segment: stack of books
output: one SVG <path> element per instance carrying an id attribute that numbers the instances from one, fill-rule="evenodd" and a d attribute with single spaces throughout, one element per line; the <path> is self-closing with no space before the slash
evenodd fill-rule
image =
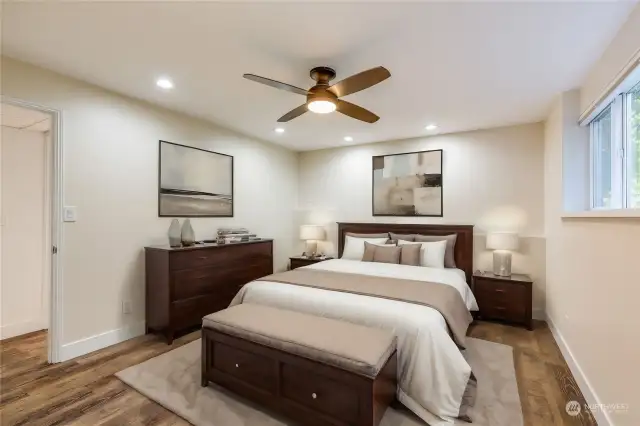
<path id="1" fill-rule="evenodd" d="M 229 243 L 246 242 L 259 239 L 256 235 L 251 233 L 248 229 L 244 228 L 218 228 L 217 235 L 217 241 L 219 244 L 224 243 Z"/>

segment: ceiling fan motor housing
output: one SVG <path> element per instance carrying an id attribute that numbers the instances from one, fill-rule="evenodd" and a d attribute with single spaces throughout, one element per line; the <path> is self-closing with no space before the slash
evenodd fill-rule
<path id="1" fill-rule="evenodd" d="M 334 69 L 327 67 L 322 66 L 320 67 L 316 67 L 310 70 L 310 77 L 314 80 L 321 84 L 328 84 L 328 82 L 334 79 L 336 75 L 336 73 Z"/>

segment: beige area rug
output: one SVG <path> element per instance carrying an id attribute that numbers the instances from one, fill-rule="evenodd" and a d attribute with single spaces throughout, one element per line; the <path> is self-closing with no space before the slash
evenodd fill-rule
<path id="1" fill-rule="evenodd" d="M 144 395 L 197 426 L 288 426 L 293 424 L 279 416 L 269 412 L 242 398 L 213 384 L 206 388 L 200 387 L 200 364 L 201 340 L 197 340 L 184 346 L 117 373 L 117 377 Z M 475 426 L 523 426 L 522 412 L 516 380 L 512 348 L 508 346 L 468 337 L 465 356 L 472 367 L 478 380 L 478 395 L 476 404 L 470 414 Z M 425 426 L 424 422 L 407 410 L 388 408 L 380 426 Z"/>

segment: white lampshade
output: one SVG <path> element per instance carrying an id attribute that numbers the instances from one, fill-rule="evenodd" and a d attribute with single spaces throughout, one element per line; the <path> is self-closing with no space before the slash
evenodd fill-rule
<path id="1" fill-rule="evenodd" d="M 300 240 L 325 240 L 326 234 L 324 227 L 320 225 L 302 225 L 300 228 Z"/>
<path id="2" fill-rule="evenodd" d="M 487 234 L 487 239 L 486 243 L 487 249 L 496 250 L 505 250 L 514 251 L 518 249 L 519 242 L 518 235 L 515 233 L 497 232 Z"/>

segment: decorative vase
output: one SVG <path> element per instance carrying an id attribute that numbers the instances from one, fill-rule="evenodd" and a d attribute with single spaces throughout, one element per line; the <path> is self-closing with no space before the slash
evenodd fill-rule
<path id="1" fill-rule="evenodd" d="M 168 231 L 168 235 L 169 243 L 170 247 L 179 247 L 182 245 L 181 240 L 181 230 L 179 221 L 177 219 L 173 219 L 170 226 Z"/>
<path id="2" fill-rule="evenodd" d="M 195 244 L 195 235 L 189 219 L 185 219 L 182 226 L 181 241 L 184 246 L 190 246 Z"/>

